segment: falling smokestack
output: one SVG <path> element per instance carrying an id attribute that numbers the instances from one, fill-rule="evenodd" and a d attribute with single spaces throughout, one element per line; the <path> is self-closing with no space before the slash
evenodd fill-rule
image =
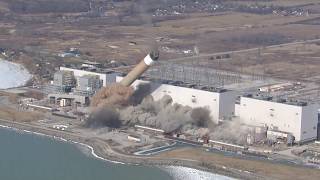
<path id="1" fill-rule="evenodd" d="M 151 66 L 154 62 L 158 60 L 159 56 L 159 54 L 158 50 L 154 50 L 146 56 L 134 69 L 129 72 L 129 74 L 123 78 L 120 82 L 121 85 L 128 87 L 137 79 Z"/>

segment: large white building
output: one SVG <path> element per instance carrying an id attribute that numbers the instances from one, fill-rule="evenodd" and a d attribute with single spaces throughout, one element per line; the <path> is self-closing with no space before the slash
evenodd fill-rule
<path id="1" fill-rule="evenodd" d="M 284 102 L 286 101 L 278 102 L 272 101 L 271 99 L 267 100 L 260 99 L 253 97 L 241 97 L 240 104 L 236 104 L 236 115 L 246 124 L 256 126 L 266 126 L 270 129 L 277 131 L 285 132 L 289 133 L 294 136 L 296 142 L 304 142 L 316 139 L 317 137 L 317 127 L 318 119 L 317 106 L 313 104 L 302 103 L 296 102 Z"/>
<path id="2" fill-rule="evenodd" d="M 217 123 L 221 120 L 230 118 L 234 116 L 235 104 L 236 95 L 234 91 L 230 91 L 223 89 L 218 89 L 210 91 L 184 87 L 179 86 L 175 85 L 163 84 L 147 81 L 141 80 L 137 80 L 131 85 L 135 88 L 140 84 L 150 84 L 150 90 L 151 94 L 155 100 L 159 100 L 166 95 L 168 95 L 173 99 L 173 103 L 175 103 L 194 108 L 199 107 L 206 107 L 211 113 L 211 117 L 213 121 Z M 119 82 L 123 78 L 118 76 L 116 81 Z"/>

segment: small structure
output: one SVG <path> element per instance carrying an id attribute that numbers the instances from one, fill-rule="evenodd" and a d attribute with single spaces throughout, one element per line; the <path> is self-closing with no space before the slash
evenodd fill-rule
<path id="1" fill-rule="evenodd" d="M 81 53 L 77 48 L 71 48 L 63 52 L 58 54 L 59 57 L 64 57 L 62 58 L 69 57 L 80 57 Z"/>
<path id="2" fill-rule="evenodd" d="M 89 61 L 88 60 L 84 62 L 83 62 L 81 66 L 85 68 L 102 68 L 102 64 L 101 63 Z"/>
<path id="3" fill-rule="evenodd" d="M 65 125 L 53 125 L 52 127 L 55 129 L 59 130 L 64 131 L 69 127 Z"/>
<path id="4" fill-rule="evenodd" d="M 51 103 L 54 104 L 58 104 L 63 106 L 76 104 L 81 105 L 89 105 L 89 97 L 87 96 L 83 96 L 71 94 L 49 94 L 48 97 Z M 61 102 L 62 101 L 64 102 Z"/>
<path id="5" fill-rule="evenodd" d="M 248 147 L 238 145 L 234 144 L 227 143 L 219 141 L 211 140 L 209 140 L 209 144 L 206 146 L 212 147 L 216 149 L 222 150 L 235 151 L 233 152 L 243 151 L 247 151 L 248 149 Z"/>
<path id="6" fill-rule="evenodd" d="M 41 110 L 48 111 L 53 111 L 53 108 L 39 105 L 32 104 L 30 103 L 25 104 L 28 106 L 26 107 L 29 107 Z"/>
<path id="7" fill-rule="evenodd" d="M 141 138 L 137 136 L 132 135 L 128 135 L 127 139 L 128 137 L 128 140 L 139 143 L 141 142 Z"/>
<path id="8" fill-rule="evenodd" d="M 293 83 L 290 82 L 286 83 L 278 84 L 267 86 L 265 86 L 258 89 L 259 91 L 264 92 L 269 92 L 267 93 L 271 92 L 284 91 L 297 89 L 297 88 L 301 87 L 301 83 L 299 82 L 297 82 Z"/>
<path id="9" fill-rule="evenodd" d="M 145 126 L 135 125 L 134 127 L 139 130 L 152 132 L 155 133 L 163 134 L 166 132 L 164 130 L 160 129 L 153 128 Z"/>

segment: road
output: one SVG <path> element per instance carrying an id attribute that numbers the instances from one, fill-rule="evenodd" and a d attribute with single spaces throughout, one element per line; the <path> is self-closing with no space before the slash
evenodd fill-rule
<path id="1" fill-rule="evenodd" d="M 158 64 L 164 63 L 177 62 L 181 61 L 192 60 L 195 58 L 209 58 L 213 56 L 216 56 L 230 54 L 241 53 L 253 51 L 257 51 L 260 49 L 269 49 L 295 45 L 309 43 L 320 42 L 320 37 L 319 39 L 315 39 L 309 40 L 299 41 L 288 43 L 286 43 L 275 45 L 266 46 L 253 48 L 239 50 L 231 51 L 219 52 L 207 54 L 203 54 L 195 56 L 184 57 L 180 58 L 171 59 L 160 61 L 162 62 Z M 114 68 L 110 68 L 109 70 L 118 71 L 126 70 L 132 68 L 136 66 L 137 65 L 131 65 L 127 66 L 123 66 Z"/>
<path id="2" fill-rule="evenodd" d="M 261 47 L 245 49 L 232 51 L 218 52 L 216 53 L 204 54 L 196 56 L 187 57 L 172 59 L 165 61 L 166 62 L 173 62 L 185 60 L 191 60 L 195 58 L 201 58 L 215 56 L 229 54 L 240 53 L 253 51 L 257 51 L 262 48 L 265 49 L 269 49 L 282 47 L 287 46 L 295 45 L 309 43 L 320 42 L 320 39 L 311 39 L 313 40 L 298 41 L 296 42 L 286 43 L 275 45 Z"/>

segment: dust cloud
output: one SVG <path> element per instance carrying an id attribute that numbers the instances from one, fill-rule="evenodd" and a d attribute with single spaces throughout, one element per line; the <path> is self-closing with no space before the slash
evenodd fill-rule
<path id="1" fill-rule="evenodd" d="M 151 89 L 150 84 L 142 84 L 138 86 L 135 91 L 130 87 L 125 87 L 118 84 L 114 84 L 104 88 L 94 96 L 91 104 L 92 110 L 85 124 L 85 127 L 96 128 L 108 127 L 113 128 L 118 128 L 122 126 L 133 126 L 137 124 L 161 129 L 168 133 L 183 133 L 190 134 L 197 137 L 209 136 L 211 139 L 240 144 L 245 142 L 245 138 L 249 130 L 242 126 L 240 120 L 228 121 L 220 125 L 214 124 L 212 118 L 210 115 L 210 110 L 205 107 L 192 108 L 174 103 L 171 97 L 167 95 L 163 97 L 159 100 L 155 101 L 151 95 Z"/>
<path id="2" fill-rule="evenodd" d="M 115 109 L 112 107 L 105 105 L 106 106 L 99 107 L 92 112 L 85 123 L 84 127 L 91 128 L 109 127 L 112 128 L 120 128 L 121 126 L 121 122 L 119 118 L 119 114 L 116 109 Z"/>

